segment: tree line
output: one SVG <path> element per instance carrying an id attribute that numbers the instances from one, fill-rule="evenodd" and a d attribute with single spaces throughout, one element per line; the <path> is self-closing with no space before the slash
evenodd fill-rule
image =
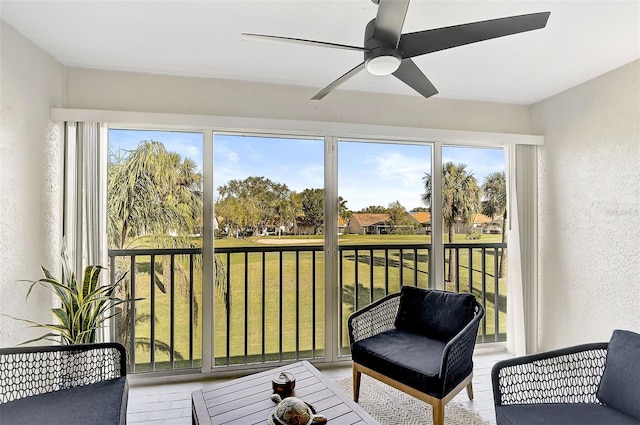
<path id="1" fill-rule="evenodd" d="M 110 247 L 122 248 L 143 237 L 165 247 L 189 246 L 189 235 L 200 234 L 202 229 L 202 176 L 194 161 L 167 150 L 160 141 L 140 141 L 136 150 L 113 152 L 109 156 L 108 181 L 108 238 Z M 298 235 L 300 225 L 312 229 L 313 233 L 319 233 L 324 225 L 324 188 L 309 188 L 299 192 L 291 190 L 286 184 L 272 181 L 262 176 L 252 176 L 241 180 L 232 180 L 218 188 L 214 209 L 219 229 L 226 229 L 226 234 L 239 236 L 251 232 L 260 232 L 269 229 Z M 495 172 L 487 175 L 481 185 L 466 165 L 448 162 L 442 165 L 442 218 L 451 242 L 455 239 L 454 225 L 457 221 L 470 222 L 476 213 L 482 213 L 492 218 L 502 217 L 502 229 L 507 218 L 505 172 Z M 354 212 L 389 214 L 390 226 L 404 226 L 408 217 L 406 208 L 397 201 L 385 206 L 370 206 L 358 211 L 349 211 L 346 200 L 340 197 L 338 201 L 338 214 L 346 222 Z M 431 173 L 425 173 L 423 177 L 424 191 L 421 198 L 424 205 L 412 210 L 431 211 L 431 198 L 435 193 Z"/>

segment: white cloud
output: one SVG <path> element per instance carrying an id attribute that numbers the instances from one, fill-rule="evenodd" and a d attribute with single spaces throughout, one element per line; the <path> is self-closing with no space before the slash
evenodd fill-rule
<path id="1" fill-rule="evenodd" d="M 295 182 L 293 182 L 290 188 L 295 190 L 299 192 L 307 188 L 319 188 L 324 187 L 324 165 L 317 165 L 315 166 L 306 167 L 301 170 L 299 175 L 300 179 Z"/>
<path id="2" fill-rule="evenodd" d="M 226 143 L 221 142 L 217 142 L 214 146 L 215 153 L 216 159 L 220 159 L 221 161 L 226 162 L 236 163 L 239 161 L 240 157 L 237 152 L 229 148 Z"/>
<path id="3" fill-rule="evenodd" d="M 372 158 L 367 162 L 372 164 L 381 178 L 389 180 L 398 180 L 404 184 L 413 184 L 420 182 L 429 165 L 428 158 L 415 158 L 409 157 L 397 152 L 393 152 L 381 157 Z"/>

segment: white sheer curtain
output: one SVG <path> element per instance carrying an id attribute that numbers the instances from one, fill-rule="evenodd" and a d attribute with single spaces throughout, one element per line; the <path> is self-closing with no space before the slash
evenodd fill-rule
<path id="1" fill-rule="evenodd" d="M 518 356 L 537 351 L 537 191 L 537 146 L 529 145 L 508 145 L 505 150 L 508 167 L 508 230 L 507 237 L 509 254 L 508 258 L 507 349 Z"/>
<path id="2" fill-rule="evenodd" d="M 88 265 L 101 265 L 106 267 L 108 259 L 107 252 L 107 164 L 108 128 L 106 124 L 90 122 L 66 122 L 65 135 L 65 177 L 63 234 L 67 245 L 67 250 L 77 276 L 81 276 L 82 270 Z M 107 272 L 101 277 L 106 278 Z"/>

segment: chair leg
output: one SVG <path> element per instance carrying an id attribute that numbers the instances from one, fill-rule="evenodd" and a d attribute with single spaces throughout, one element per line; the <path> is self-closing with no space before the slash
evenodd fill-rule
<path id="1" fill-rule="evenodd" d="M 469 383 L 466 388 L 467 390 L 468 398 L 471 400 L 475 399 L 474 398 L 472 382 L 469 382 Z"/>
<path id="2" fill-rule="evenodd" d="M 353 398 L 355 402 L 358 402 L 359 398 L 359 391 L 361 379 L 361 372 L 359 372 L 355 363 L 354 363 L 352 368 L 353 374 Z"/>
<path id="3" fill-rule="evenodd" d="M 444 406 L 442 402 L 442 400 L 437 400 L 435 404 L 432 405 L 433 413 L 433 421 L 434 425 L 444 425 Z"/>

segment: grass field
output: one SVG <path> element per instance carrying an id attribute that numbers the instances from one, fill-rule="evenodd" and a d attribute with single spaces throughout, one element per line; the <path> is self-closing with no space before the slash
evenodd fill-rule
<path id="1" fill-rule="evenodd" d="M 217 364 L 238 363 L 295 358 L 297 351 L 303 358 L 322 357 L 324 353 L 324 253 L 320 250 L 308 252 L 235 253 L 229 255 L 230 262 L 227 266 L 229 279 L 230 309 L 226 309 L 221 294 L 216 290 L 214 310 L 214 353 Z M 425 248 L 416 252 L 389 250 L 360 250 L 356 258 L 355 250 L 342 250 L 341 291 L 342 326 L 341 353 L 348 354 L 346 319 L 355 308 L 360 308 L 390 292 L 396 292 L 401 284 L 428 287 L 428 252 Z M 506 279 L 499 279 L 497 298 L 493 281 L 483 290 L 482 258 L 479 250 L 473 250 L 470 268 L 468 250 L 461 250 L 459 256 L 459 292 L 471 292 L 486 305 L 485 323 L 480 327 L 490 341 L 494 341 L 496 317 L 495 301 L 499 302 L 497 323 L 500 340 L 506 331 Z M 187 256 L 177 256 L 176 260 L 180 265 L 174 275 L 174 352 L 187 359 L 190 351 L 189 341 L 190 301 L 188 278 L 189 268 Z M 170 344 L 171 339 L 170 324 L 171 298 L 170 278 L 161 273 L 168 260 L 156 256 L 156 271 L 167 289 L 167 294 L 155 289 L 155 310 L 156 370 L 169 368 L 168 353 L 160 349 L 160 343 Z M 322 237 L 303 236 L 282 238 L 216 239 L 216 247 L 272 246 L 275 250 L 284 245 L 322 245 Z M 148 317 L 151 309 L 150 257 L 137 257 L 136 296 L 145 298 L 136 304 L 138 318 Z M 428 236 L 356 235 L 339 236 L 342 245 L 374 245 L 385 246 L 410 243 L 428 243 Z M 202 285 L 201 272 L 197 267 L 194 271 L 194 298 L 196 314 L 193 344 L 194 366 L 200 366 L 202 315 L 201 301 Z M 136 324 L 136 338 L 141 341 L 136 350 L 137 371 L 147 370 L 151 355 L 145 342 L 150 338 L 151 320 L 142 320 Z M 462 234 L 457 242 L 500 243 L 500 235 L 483 236 L 479 241 L 467 241 Z M 493 252 L 486 254 L 484 274 L 492 278 L 494 273 Z M 191 367 L 191 363 L 185 363 L 176 358 L 176 367 Z M 447 282 L 446 289 L 455 290 L 455 284 Z M 217 257 L 226 262 L 227 255 Z"/>

